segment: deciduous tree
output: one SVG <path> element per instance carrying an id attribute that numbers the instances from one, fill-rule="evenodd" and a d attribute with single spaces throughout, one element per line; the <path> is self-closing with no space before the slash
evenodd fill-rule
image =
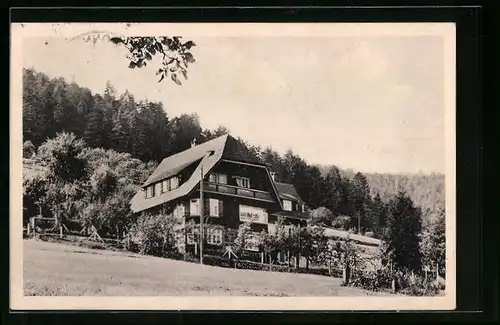
<path id="1" fill-rule="evenodd" d="M 159 76 L 159 83 L 165 78 L 169 78 L 177 84 L 181 85 L 180 76 L 187 80 L 188 66 L 196 61 L 190 50 L 195 46 L 194 42 L 190 40 L 184 42 L 181 37 L 168 37 L 164 36 L 158 37 L 125 37 L 115 36 L 109 38 L 111 42 L 117 45 L 125 47 L 128 51 L 127 56 L 129 63 L 128 67 L 132 69 L 144 67 L 156 56 L 160 58 L 160 66 L 155 74 Z"/>

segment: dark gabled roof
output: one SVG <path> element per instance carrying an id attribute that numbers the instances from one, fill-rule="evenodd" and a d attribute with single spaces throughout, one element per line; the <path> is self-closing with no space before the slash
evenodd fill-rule
<path id="1" fill-rule="evenodd" d="M 228 136 L 225 145 L 222 158 L 224 159 L 238 161 L 260 165 L 264 165 L 261 160 L 254 155 L 240 142 L 236 139 L 231 136 Z"/>
<path id="2" fill-rule="evenodd" d="M 222 155 L 228 135 L 224 135 L 214 139 L 200 144 L 173 155 L 165 158 L 159 165 L 142 186 L 144 187 L 162 180 L 167 177 L 172 176 L 179 172 L 183 169 L 201 159 L 205 156 L 208 151 L 215 151 L 219 157 Z"/>
<path id="3" fill-rule="evenodd" d="M 303 202 L 293 184 L 283 183 L 279 182 L 275 182 L 276 187 L 279 195 L 281 199 L 290 200 L 299 202 Z"/>
<path id="4" fill-rule="evenodd" d="M 246 148 L 231 136 L 227 134 L 214 139 L 200 144 L 164 159 L 142 186 L 142 189 L 138 191 L 131 201 L 131 208 L 133 212 L 139 212 L 172 201 L 188 194 L 192 191 L 199 182 L 202 165 L 204 178 L 221 159 L 225 159 L 253 163 L 261 166 L 267 170 L 266 166 Z M 180 185 L 177 189 L 163 193 L 145 200 L 145 195 L 143 191 L 144 187 L 153 184 L 178 173 L 192 164 L 196 164 L 196 168 L 188 180 Z M 207 152 L 213 152 L 213 154 L 207 156 Z M 278 196 L 277 189 L 274 195 Z"/>
<path id="5" fill-rule="evenodd" d="M 178 173 L 190 165 L 198 161 L 204 156 L 207 151 L 217 151 L 221 153 L 221 158 L 231 160 L 263 165 L 261 161 L 256 157 L 245 147 L 237 140 L 229 135 L 227 134 L 200 144 L 181 152 L 168 157 L 164 159 L 153 173 L 141 187 L 144 187 L 162 180 Z"/>

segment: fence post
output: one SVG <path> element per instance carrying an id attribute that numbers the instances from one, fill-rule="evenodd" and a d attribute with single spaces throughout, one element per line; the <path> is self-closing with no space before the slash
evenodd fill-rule
<path id="1" fill-rule="evenodd" d="M 63 229 L 61 225 L 59 227 L 59 231 L 60 239 L 64 238 L 63 237 Z"/>
<path id="2" fill-rule="evenodd" d="M 31 228 L 30 222 L 28 222 L 27 229 L 27 234 L 29 237 L 30 233 L 30 226 Z"/>

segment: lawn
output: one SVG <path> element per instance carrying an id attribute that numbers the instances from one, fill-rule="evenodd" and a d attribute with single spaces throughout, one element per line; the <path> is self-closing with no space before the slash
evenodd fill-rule
<path id="1" fill-rule="evenodd" d="M 249 296 L 364 296 L 377 294 L 356 288 L 342 287 L 340 279 L 325 276 L 233 269 L 201 265 L 187 262 L 113 251 L 89 249 L 70 245 L 30 240 L 24 240 L 24 296 L 31 296 L 94 296 L 218 296 L 222 295 Z"/>

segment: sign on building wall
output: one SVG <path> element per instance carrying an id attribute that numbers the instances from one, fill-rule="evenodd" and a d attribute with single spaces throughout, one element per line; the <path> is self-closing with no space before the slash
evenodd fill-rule
<path id="1" fill-rule="evenodd" d="M 239 215 L 240 221 L 246 222 L 247 221 L 251 221 L 257 223 L 267 223 L 268 215 L 265 209 L 262 208 L 243 205 L 239 205 Z"/>

